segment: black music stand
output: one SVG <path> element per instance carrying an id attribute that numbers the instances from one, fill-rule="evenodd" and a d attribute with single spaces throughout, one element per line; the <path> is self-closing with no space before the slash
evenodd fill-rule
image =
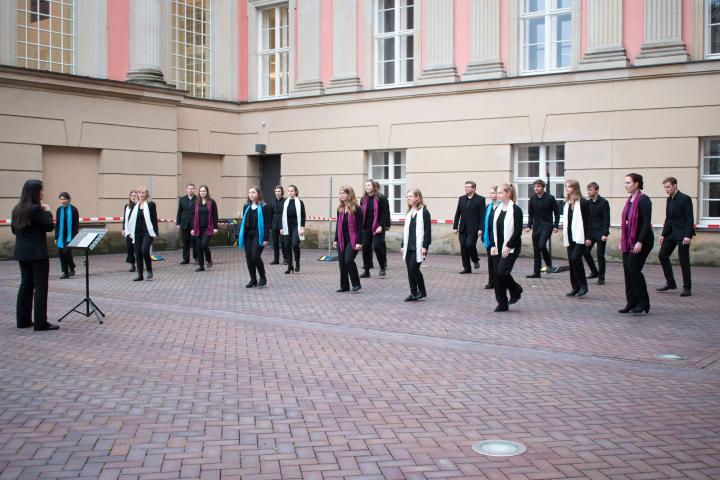
<path id="1" fill-rule="evenodd" d="M 103 322 L 102 318 L 106 316 L 91 299 L 89 291 L 89 252 L 95 248 L 108 232 L 108 229 L 94 229 L 88 228 L 86 229 L 81 229 L 78 233 L 67 246 L 68 248 L 84 251 L 85 259 L 85 279 L 86 285 L 85 294 L 85 298 L 61 317 L 57 320 L 60 322 L 70 314 L 74 312 L 79 313 L 89 318 L 93 313 L 101 325 Z M 77 310 L 85 303 L 85 309 Z"/>

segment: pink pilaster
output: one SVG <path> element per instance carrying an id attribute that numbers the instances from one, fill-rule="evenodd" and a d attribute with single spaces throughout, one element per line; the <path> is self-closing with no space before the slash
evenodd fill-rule
<path id="1" fill-rule="evenodd" d="M 623 44 L 630 63 L 634 63 L 636 58 L 639 53 L 643 43 L 644 29 L 644 2 L 640 0 L 633 1 L 623 1 Z"/>
<path id="2" fill-rule="evenodd" d="M 108 16 L 108 78 L 112 80 L 116 80 L 125 81 L 129 67 L 129 0 L 109 0 L 107 12 Z"/>
<path id="3" fill-rule="evenodd" d="M 238 4 L 238 16 L 237 20 L 238 34 L 238 101 L 248 101 L 249 95 L 249 56 L 248 47 L 249 37 L 247 7 L 247 1 L 241 0 Z"/>
<path id="4" fill-rule="evenodd" d="M 324 87 L 328 86 L 332 76 L 333 66 L 333 0 L 322 0 L 321 7 L 321 37 L 320 41 L 321 55 L 320 63 L 321 69 L 321 77 Z"/>
<path id="5" fill-rule="evenodd" d="M 458 75 L 462 75 L 465 71 L 466 67 L 469 62 L 470 48 L 470 0 L 454 0 L 454 36 L 453 40 L 454 52 L 454 61 Z"/>

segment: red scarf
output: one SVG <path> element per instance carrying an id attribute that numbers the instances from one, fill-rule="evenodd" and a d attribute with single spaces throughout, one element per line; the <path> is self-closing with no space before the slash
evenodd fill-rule
<path id="1" fill-rule="evenodd" d="M 345 252 L 345 242 L 343 230 L 344 218 L 346 210 L 338 210 L 337 222 L 338 242 L 340 252 Z M 355 214 L 348 213 L 350 244 L 350 248 L 354 249 L 354 246 L 358 244 L 357 224 L 353 217 Z"/>
<path id="2" fill-rule="evenodd" d="M 208 200 L 206 204 L 208 212 L 208 222 L 207 229 L 204 235 L 213 236 L 215 227 L 213 223 L 213 217 L 212 200 Z M 199 236 L 201 235 L 199 223 L 199 212 L 200 202 L 195 204 L 194 219 L 194 228 L 195 236 Z"/>
<path id="3" fill-rule="evenodd" d="M 622 212 L 621 223 L 621 249 L 623 253 L 630 253 L 637 241 L 638 229 L 639 205 L 642 192 L 638 190 L 635 200 L 631 204 L 632 194 L 627 200 Z M 629 214 L 627 213 L 630 208 Z"/>
<path id="4" fill-rule="evenodd" d="M 379 207 L 378 194 L 374 194 L 373 197 L 374 209 L 373 213 L 372 234 L 375 235 L 378 227 L 379 227 L 378 218 Z M 369 195 L 365 195 L 361 202 L 362 216 L 364 225 L 366 215 L 368 199 Z"/>

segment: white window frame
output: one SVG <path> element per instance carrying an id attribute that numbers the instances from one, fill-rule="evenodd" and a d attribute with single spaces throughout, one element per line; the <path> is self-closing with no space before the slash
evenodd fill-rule
<path id="1" fill-rule="evenodd" d="M 258 58 L 257 69 L 257 96 L 258 100 L 265 100 L 285 98 L 289 97 L 290 85 L 290 69 L 291 57 L 290 53 L 291 33 L 290 25 L 291 21 L 290 15 L 291 11 L 287 3 L 285 3 L 259 8 L 257 14 L 257 54 Z M 275 55 L 275 64 L 280 72 L 281 58 L 283 53 L 287 55 L 286 67 L 283 77 L 285 81 L 285 92 L 274 95 L 263 95 L 263 61 L 271 55 Z M 272 9 L 275 9 L 275 44 L 277 48 L 270 50 L 262 50 L 263 40 L 263 13 Z M 279 47 L 281 38 L 280 19 L 280 9 L 286 9 L 287 29 L 287 45 L 284 47 Z M 276 74 L 275 83 L 275 92 L 282 91 L 282 80 Z"/>
<path id="2" fill-rule="evenodd" d="M 572 3 L 569 7 L 555 9 L 549 7 L 559 0 L 545 0 L 545 9 L 537 12 L 526 13 L 528 0 L 520 0 L 521 4 L 520 25 L 520 69 L 521 75 L 534 75 L 550 73 L 567 72 L 572 70 L 573 60 L 577 46 L 575 36 L 573 33 L 574 24 L 576 20 Z M 530 20 L 537 18 L 545 18 L 545 26 L 544 31 L 545 35 L 544 42 L 545 47 L 544 66 L 543 70 L 530 70 L 526 67 L 528 58 L 526 40 L 527 40 L 526 27 Z M 569 14 L 571 19 L 571 33 L 569 42 L 571 46 L 570 57 L 570 64 L 566 67 L 553 67 L 556 63 L 554 44 L 559 43 L 553 36 L 554 29 L 552 28 L 558 16 Z"/>
<path id="3" fill-rule="evenodd" d="M 48 29 L 41 29 L 39 24 L 41 20 L 36 21 L 36 27 L 31 27 L 29 21 L 22 24 L 16 21 L 16 28 L 25 30 L 25 40 L 17 39 L 17 44 L 24 45 L 23 55 L 16 54 L 18 65 L 25 68 L 34 68 L 29 66 L 29 62 L 37 62 L 37 70 L 74 74 L 76 61 L 76 9 L 75 0 L 49 0 Z M 70 18 L 52 16 L 53 4 L 70 7 Z M 24 0 L 24 8 L 16 8 L 16 12 L 28 18 L 33 12 L 31 8 L 32 0 Z M 32 30 L 36 30 L 38 38 L 38 43 L 28 42 L 28 32 Z M 49 47 L 49 56 L 47 60 L 40 59 L 41 47 Z M 52 31 L 52 19 L 60 19 L 61 31 Z M 40 42 L 41 33 L 47 33 L 49 40 L 49 45 L 45 45 Z M 34 59 L 29 57 L 29 49 L 32 45 L 37 48 L 37 55 Z M 52 61 L 53 50 L 60 50 L 60 62 Z M 65 20 L 70 20 L 71 32 L 64 32 L 64 24 Z M 70 48 L 64 48 L 63 43 L 66 36 L 70 36 Z M 60 35 L 60 46 L 53 45 L 54 35 Z M 71 63 L 65 63 L 64 59 L 66 51 L 70 51 Z M 40 68 L 40 62 L 46 63 L 48 68 Z M 40 0 L 36 3 L 40 6 Z"/>
<path id="4" fill-rule="evenodd" d="M 717 221 L 720 217 L 710 217 L 704 206 L 704 188 L 706 183 L 716 183 L 720 182 L 720 174 L 710 175 L 705 175 L 704 172 L 705 162 L 707 158 L 705 155 L 706 145 L 713 141 L 720 142 L 720 137 L 714 137 L 710 138 L 707 138 L 702 141 L 701 147 L 700 178 L 700 185 L 698 199 L 700 214 L 700 221 Z M 716 157 L 715 156 L 709 158 L 720 158 L 720 156 Z"/>
<path id="5" fill-rule="evenodd" d="M 388 195 L 386 197 L 388 201 L 392 220 L 398 220 L 405 217 L 405 211 L 403 199 L 405 198 L 407 169 L 406 154 L 406 150 L 378 150 L 368 152 L 368 177 L 378 182 L 381 187 L 387 186 Z M 389 162 L 388 169 L 389 178 L 383 179 L 373 176 L 373 162 L 378 156 L 383 155 L 382 160 L 385 154 L 389 154 L 388 157 Z M 395 156 L 395 154 L 400 154 L 400 166 L 404 167 L 405 177 L 399 179 L 395 177 L 394 164 L 394 159 L 389 156 Z M 399 211 L 394 211 L 394 203 L 399 198 L 395 196 L 395 187 L 400 185 L 401 196 L 399 197 L 401 206 Z"/>
<path id="6" fill-rule="evenodd" d="M 711 26 L 716 25 L 720 28 L 720 24 L 710 24 L 711 18 L 710 12 L 711 0 L 706 0 L 705 2 L 704 19 L 703 23 L 704 27 L 705 49 L 705 57 L 709 59 L 716 59 L 720 58 L 720 51 L 716 52 L 715 53 L 711 52 Z"/>
<path id="7" fill-rule="evenodd" d="M 565 170 L 565 165 L 567 160 L 566 153 L 566 145 L 563 143 L 536 143 L 534 144 L 518 144 L 514 146 L 514 165 L 513 176 L 519 202 L 521 192 L 529 191 L 525 188 L 519 186 L 532 185 L 535 180 L 541 179 L 547 183 L 548 155 L 548 147 L 552 147 L 563 146 L 563 173 Z M 521 148 L 539 147 L 539 167 L 538 176 L 530 177 L 519 177 L 520 168 L 519 168 L 521 161 L 519 155 Z M 555 176 L 550 176 L 550 187 L 554 189 L 556 185 L 562 185 L 564 190 L 565 177 Z M 563 201 L 564 195 L 556 195 L 557 191 L 549 191 L 546 184 L 545 192 L 555 196 L 557 201 Z M 525 222 L 527 222 L 529 212 L 527 206 L 523 211 Z M 562 210 L 560 214 L 562 218 Z M 530 197 L 527 197 L 528 202 Z"/>
<path id="8" fill-rule="evenodd" d="M 395 0 L 394 30 L 392 32 L 380 33 L 378 16 L 382 0 L 373 0 L 373 75 L 375 88 L 380 89 L 401 87 L 414 85 L 417 77 L 418 55 L 418 47 L 416 40 L 418 31 L 417 26 L 418 16 L 419 0 L 413 0 L 413 29 L 400 30 L 402 9 L 407 8 L 400 5 L 401 0 Z M 394 47 L 394 60 L 395 64 L 394 77 L 397 80 L 393 83 L 380 83 L 380 45 L 382 41 L 389 38 L 395 38 Z M 409 82 L 400 82 L 402 66 L 401 55 L 401 37 L 410 37 L 413 44 L 413 80 Z"/>
<path id="9" fill-rule="evenodd" d="M 212 0 L 205 0 L 207 6 L 202 10 L 206 11 L 204 24 L 208 27 L 202 32 L 195 32 L 195 20 L 185 15 L 178 14 L 181 6 L 187 7 L 191 0 L 172 0 L 172 6 L 176 6 L 171 11 L 172 18 L 171 22 L 172 40 L 175 50 L 172 56 L 172 67 L 175 83 L 177 87 L 188 91 L 190 95 L 199 98 L 211 98 L 212 89 Z M 188 48 L 199 48 L 207 50 L 207 60 L 200 62 L 201 67 L 199 71 L 185 68 L 188 64 L 184 61 L 191 58 L 187 53 Z M 186 54 L 181 56 L 177 45 L 180 45 L 176 17 L 183 17 L 186 21 L 190 19 L 194 29 L 190 30 L 185 29 L 185 41 L 182 45 Z M 204 37 L 207 43 L 199 46 L 194 43 L 195 37 L 199 33 Z M 196 82 L 196 76 L 200 75 L 201 85 Z M 185 73 L 181 82 L 180 78 L 180 70 Z M 188 81 L 188 73 L 192 74 L 191 81 Z M 191 35 L 192 42 L 187 41 L 188 35 Z M 204 68 L 207 62 L 207 69 Z"/>

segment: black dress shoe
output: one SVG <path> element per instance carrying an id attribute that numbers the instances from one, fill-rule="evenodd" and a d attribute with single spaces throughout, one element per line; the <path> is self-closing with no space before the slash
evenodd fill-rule
<path id="1" fill-rule="evenodd" d="M 205 271 L 205 267 L 204 266 L 200 266 L 195 269 L 196 272 Z"/>
<path id="2" fill-rule="evenodd" d="M 262 276 L 259 278 L 258 287 L 265 287 L 267 283 L 266 277 Z"/>
<path id="3" fill-rule="evenodd" d="M 597 282 L 597 285 L 605 285 L 605 279 L 603 278 L 599 278 Z"/>
<path id="4" fill-rule="evenodd" d="M 526 278 L 541 278 L 541 275 L 538 273 L 532 273 L 534 274 L 527 275 Z"/>
<path id="5" fill-rule="evenodd" d="M 279 264 L 279 260 L 274 260 L 270 262 L 270 265 L 277 265 Z"/>
<path id="6" fill-rule="evenodd" d="M 288 266 L 285 272 L 283 273 L 288 274 L 292 274 L 294 271 L 294 267 L 293 269 L 292 265 L 288 265 Z"/>
<path id="7" fill-rule="evenodd" d="M 489 283 L 484 286 L 484 289 L 494 289 L 494 285 L 493 283 Z"/>
<path id="8" fill-rule="evenodd" d="M 148 280 L 153 279 L 153 272 L 151 271 L 147 271 L 147 278 L 150 279 Z"/>
<path id="9" fill-rule="evenodd" d="M 75 275 L 75 270 L 73 269 L 71 269 L 69 273 L 70 278 L 71 277 L 74 277 Z"/>
<path id="10" fill-rule="evenodd" d="M 381 277 L 385 277 L 386 275 L 386 271 L 383 269 L 382 268 L 379 272 L 378 276 Z"/>
<path id="11" fill-rule="evenodd" d="M 212 261 L 208 261 L 207 264 L 207 268 L 209 269 L 213 268 L 213 264 L 214 265 Z"/>
<path id="12" fill-rule="evenodd" d="M 628 313 L 632 311 L 635 307 L 633 306 L 627 305 L 622 309 L 618 310 L 619 313 Z"/>
<path id="13" fill-rule="evenodd" d="M 567 293 L 566 294 L 567 297 L 572 297 L 578 294 L 579 290 L 580 289 L 574 289 Z"/>
<path id="14" fill-rule="evenodd" d="M 504 312 L 509 310 L 509 306 L 507 305 L 498 305 L 494 310 L 494 312 Z"/>
<path id="15" fill-rule="evenodd" d="M 587 275 L 587 279 L 594 279 L 599 277 L 598 273 L 597 272 L 593 272 L 595 273 L 591 273 L 588 277 Z"/>
<path id="16" fill-rule="evenodd" d="M 257 286 L 257 282 L 255 280 L 251 280 L 250 282 L 246 284 L 246 288 L 252 288 Z"/>
<path id="17" fill-rule="evenodd" d="M 656 291 L 660 292 L 664 292 L 669 290 L 673 290 L 677 289 L 677 286 L 675 285 L 665 284 L 664 286 L 656 288 Z"/>
<path id="18" fill-rule="evenodd" d="M 550 273 L 549 274 L 553 273 L 557 273 L 558 271 L 558 269 L 556 267 L 552 266 L 548 266 L 546 270 L 546 273 Z"/>
<path id="19" fill-rule="evenodd" d="M 353 286 L 351 289 L 352 292 L 359 292 L 357 291 L 361 290 L 361 285 L 355 285 L 357 286 Z"/>
<path id="20" fill-rule="evenodd" d="M 691 296 L 691 289 L 687 288 L 683 288 L 683 290 L 680 296 L 682 297 L 686 297 Z"/>
<path id="21" fill-rule="evenodd" d="M 60 278 L 61 279 L 68 279 L 70 278 L 68 273 L 63 273 Z"/>
<path id="22" fill-rule="evenodd" d="M 650 306 L 637 306 L 630 311 L 635 315 L 649 314 Z"/>
<path id="23" fill-rule="evenodd" d="M 360 278 L 370 278 L 370 274 L 369 270 L 365 270 L 359 277 Z"/>
<path id="24" fill-rule="evenodd" d="M 473 267 L 474 265 L 474 269 L 480 269 L 480 265 L 478 260 L 477 262 L 474 262 Z"/>
<path id="25" fill-rule="evenodd" d="M 133 280 L 134 281 L 143 281 L 144 279 L 142 275 L 140 275 L 136 276 Z"/>
<path id="26" fill-rule="evenodd" d="M 183 265 L 191 263 L 188 261 L 190 260 L 184 260 L 180 262 L 180 265 Z"/>
<path id="27" fill-rule="evenodd" d="M 472 273 L 471 270 L 463 270 L 458 273 L 462 274 L 468 274 Z"/>
<path id="28" fill-rule="evenodd" d="M 521 293 L 520 293 L 515 296 L 511 296 L 509 299 L 508 303 L 510 304 L 514 304 L 518 302 L 521 298 Z"/>
<path id="29" fill-rule="evenodd" d="M 296 262 L 295 267 L 295 272 L 299 273 L 300 271 L 300 263 L 298 262 Z"/>
<path id="30" fill-rule="evenodd" d="M 407 297 L 406 297 L 404 301 L 408 302 L 413 301 L 417 301 L 420 297 L 418 293 L 412 293 Z"/>
<path id="31" fill-rule="evenodd" d="M 576 296 L 578 297 L 582 297 L 586 295 L 588 293 L 588 289 L 587 286 L 581 286 L 581 287 L 578 291 Z"/>
<path id="32" fill-rule="evenodd" d="M 60 326 L 47 323 L 45 325 L 38 327 L 34 327 L 35 332 L 36 331 L 43 331 L 58 330 Z"/>
<path id="33" fill-rule="evenodd" d="M 425 291 L 420 291 L 418 295 L 418 299 L 422 299 L 427 297 L 427 292 Z"/>
<path id="34" fill-rule="evenodd" d="M 350 289 L 348 288 L 341 288 L 337 290 L 336 289 L 336 293 L 341 293 L 350 291 Z"/>
<path id="35" fill-rule="evenodd" d="M 128 271 L 131 272 L 131 273 L 136 271 L 136 269 L 135 265 L 132 265 Z"/>

